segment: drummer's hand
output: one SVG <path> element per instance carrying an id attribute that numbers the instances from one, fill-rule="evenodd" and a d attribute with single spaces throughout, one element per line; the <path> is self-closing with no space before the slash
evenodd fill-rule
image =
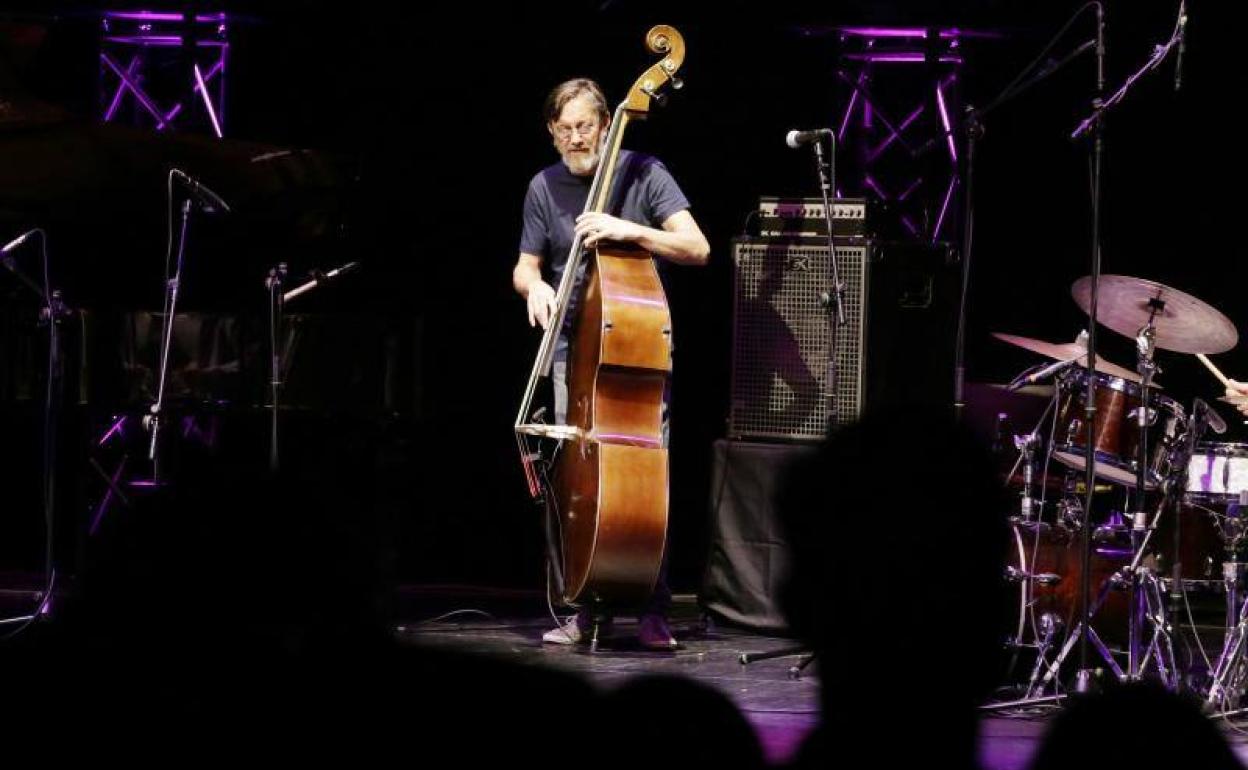
<path id="1" fill-rule="evenodd" d="M 1229 380 L 1225 392 L 1225 397 L 1243 414 L 1248 415 L 1248 383 L 1243 383 L 1233 380 Z"/>
<path id="2" fill-rule="evenodd" d="M 600 212 L 589 212 L 578 215 L 575 226 L 575 232 L 584 238 L 583 245 L 587 248 L 593 248 L 601 241 L 631 242 L 637 239 L 642 231 L 641 226 L 631 222 Z"/>
<path id="3" fill-rule="evenodd" d="M 547 328 L 557 308 L 556 295 L 554 289 L 544 281 L 536 280 L 529 285 L 527 296 L 527 308 L 529 321 L 531 326 L 540 324 L 543 329 Z"/>

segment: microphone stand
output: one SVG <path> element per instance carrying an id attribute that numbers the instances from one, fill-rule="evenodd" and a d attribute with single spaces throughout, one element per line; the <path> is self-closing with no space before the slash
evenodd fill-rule
<path id="1" fill-rule="evenodd" d="M 55 582 L 54 551 L 54 530 L 55 494 L 57 486 L 57 442 L 60 432 L 60 407 L 64 384 L 63 353 L 59 324 L 75 313 L 64 302 L 60 291 L 53 289 L 50 280 L 46 232 L 39 228 L 30 232 L 41 237 L 44 282 L 43 287 L 18 267 L 14 258 L 9 253 L 0 254 L 0 264 L 40 298 L 39 325 L 46 324 L 49 332 L 43 434 L 43 461 L 42 498 L 44 510 L 46 534 L 45 555 L 45 585 L 37 608 L 32 615 L 0 619 L 0 625 L 23 623 L 19 628 L 9 633 L 5 638 L 13 636 L 47 612 Z"/>
<path id="2" fill-rule="evenodd" d="M 1104 119 L 1096 119 L 1093 148 L 1092 193 L 1091 295 L 1090 299 L 1087 356 L 1088 375 L 1085 396 L 1085 491 L 1083 536 L 1081 545 L 1080 606 L 1081 620 L 1086 630 L 1090 621 L 1091 517 L 1095 492 L 1095 450 L 1096 378 L 1090 375 L 1095 372 L 1097 328 L 1097 313 L 1101 267 L 1100 205 L 1104 145 L 1103 136 Z M 1097 61 L 1096 88 L 1093 107 L 1098 117 L 1102 115 L 1104 87 L 1104 10 L 1102 4 L 1097 3 Z M 1088 633 L 1080 636 L 1079 653 L 1079 668 L 1076 675 L 1075 693 L 1086 694 L 1091 693 L 1093 672 L 1089 667 Z M 1137 491 L 1141 497 L 1145 493 L 1142 488 Z"/>
<path id="3" fill-rule="evenodd" d="M 282 318 L 285 296 L 282 289 L 284 279 L 287 274 L 287 264 L 283 262 L 271 268 L 265 280 L 265 285 L 268 292 L 268 309 L 270 356 L 270 445 L 269 464 L 271 472 L 276 473 L 280 469 L 278 416 L 279 408 L 279 394 L 281 383 L 281 358 L 278 345 L 278 341 L 282 328 Z"/>
<path id="4" fill-rule="evenodd" d="M 279 411 L 279 400 L 284 362 L 279 340 L 282 336 L 284 321 L 283 314 L 286 303 L 335 279 L 341 275 L 359 268 L 359 263 L 353 261 L 323 273 L 318 270 L 311 271 L 306 281 L 289 291 L 282 290 L 289 272 L 287 263 L 279 263 L 271 268 L 264 281 L 268 296 L 268 315 L 270 354 L 270 453 L 269 458 L 270 470 L 275 473 L 280 470 Z"/>
<path id="5" fill-rule="evenodd" d="M 816 169 L 823 201 L 833 285 L 830 297 L 826 301 L 832 306 L 832 339 L 835 346 L 838 331 L 845 322 L 843 303 L 844 286 L 840 279 L 833 232 L 833 214 L 832 205 L 835 175 L 835 140 L 833 132 L 828 133 L 831 149 L 826 170 L 821 143 L 818 138 L 812 143 L 815 151 Z M 758 661 L 797 655 L 801 656 L 798 662 L 789 669 L 789 676 L 796 678 L 813 662 L 817 654 L 804 644 L 798 644 L 768 651 L 739 653 L 738 662 L 743 665 Z M 829 391 L 834 408 L 836 403 L 835 399 L 837 372 L 835 349 L 834 354 L 829 357 Z M 832 419 L 835 423 L 837 416 L 834 412 Z"/>
<path id="6" fill-rule="evenodd" d="M 954 418 L 961 423 L 965 409 L 965 341 L 967 321 L 967 310 L 972 263 L 974 224 L 974 174 L 977 144 L 985 132 L 983 119 L 999 107 L 1013 100 L 1063 68 L 1095 45 L 1095 40 L 1088 40 L 1060 60 L 1048 62 L 1027 80 L 1023 79 L 1062 37 L 1074 22 L 1085 10 L 1086 6 L 1071 17 L 1036 59 L 1030 64 L 985 107 L 977 109 L 968 104 L 965 111 L 964 130 L 966 137 L 965 165 L 963 175 L 965 183 L 961 287 L 955 341 L 954 386 Z"/>
<path id="7" fill-rule="evenodd" d="M 168 374 L 169 353 L 173 334 L 173 326 L 184 261 L 186 239 L 191 207 L 191 202 L 189 198 L 183 201 L 181 208 L 181 222 L 174 273 L 172 277 L 166 276 L 166 290 L 162 323 L 160 368 L 158 373 L 157 394 L 156 401 L 151 405 L 146 422 L 150 432 L 148 458 L 152 465 L 152 485 L 159 485 L 160 478 L 159 447 L 159 438 L 163 420 L 164 400 Z"/>
<path id="8" fill-rule="evenodd" d="M 1181 38 L 1185 13 L 1181 6 L 1179 21 L 1168 42 L 1155 48 L 1153 54 L 1141 68 L 1129 77 L 1117 91 L 1107 99 L 1103 97 L 1105 90 L 1104 64 L 1105 54 L 1103 5 L 1097 2 L 1097 67 L 1096 90 L 1092 112 L 1070 135 L 1070 139 L 1079 139 L 1091 134 L 1093 143 L 1091 288 L 1089 306 L 1088 371 L 1095 371 L 1097 314 L 1101 268 L 1100 216 L 1105 116 L 1111 108 L 1123 101 L 1134 84 L 1147 72 L 1158 68 Z M 1085 401 L 1085 423 L 1086 427 L 1085 468 L 1086 497 L 1084 511 L 1089 524 L 1094 492 L 1095 464 L 1094 458 L 1095 404 L 1095 378 L 1088 377 Z M 1089 574 L 1091 558 L 1090 527 L 1084 526 L 1081 581 L 1081 611 L 1085 624 L 1088 619 L 1090 592 Z M 1087 636 L 1083 635 L 1080 646 L 1080 667 L 1076 679 L 1076 692 L 1085 693 L 1091 689 L 1091 671 L 1088 667 Z M 1136 493 L 1142 498 L 1145 492 L 1141 486 Z"/>
<path id="9" fill-rule="evenodd" d="M 832 206 L 835 199 L 834 185 L 835 175 L 835 134 L 829 130 L 828 135 L 830 150 L 826 168 L 821 143 L 818 138 L 812 143 L 815 153 L 815 165 L 824 207 L 824 215 L 826 223 L 826 235 L 831 269 L 832 289 L 830 298 L 832 307 L 832 331 L 833 355 L 829 356 L 828 367 L 828 386 L 827 391 L 830 395 L 833 424 L 837 421 L 839 416 L 836 412 L 838 371 L 836 349 L 840 329 L 846 323 L 843 300 L 845 286 L 840 277 L 833 230 L 834 214 Z"/>

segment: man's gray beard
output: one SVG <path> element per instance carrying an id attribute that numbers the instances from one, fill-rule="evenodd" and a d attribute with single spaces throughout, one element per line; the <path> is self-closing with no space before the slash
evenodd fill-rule
<path id="1" fill-rule="evenodd" d="M 565 153 L 560 156 L 571 173 L 578 176 L 586 176 L 593 172 L 596 168 L 599 160 L 599 156 L 597 152 L 592 152 L 588 153 Z"/>

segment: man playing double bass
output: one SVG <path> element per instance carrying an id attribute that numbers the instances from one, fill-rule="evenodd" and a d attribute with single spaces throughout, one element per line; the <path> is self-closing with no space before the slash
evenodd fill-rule
<path id="1" fill-rule="evenodd" d="M 667 169 L 654 157 L 621 150 L 611 197 L 611 213 L 584 213 L 592 181 L 601 159 L 612 116 L 600 86 L 588 79 L 572 79 L 557 86 L 549 93 L 544 106 L 545 121 L 561 160 L 538 172 L 529 184 L 524 203 L 520 254 L 513 271 L 513 287 L 526 300 L 529 323 L 546 328 L 557 309 L 555 292 L 575 236 L 582 236 L 586 250 L 606 241 L 633 244 L 668 262 L 690 265 L 706 265 L 710 246 L 688 209 L 690 204 Z M 676 645 L 666 619 L 671 594 L 666 582 L 667 553 L 655 587 L 639 618 L 639 641 L 649 649 L 673 649 Z M 584 274 L 576 276 L 577 282 L 555 350 L 552 374 L 556 421 L 566 423 L 568 339 L 584 287 Z M 544 643 L 574 644 L 588 641 L 589 616 L 583 611 L 567 623 L 544 634 Z M 668 439 L 667 419 L 662 427 L 665 447 Z M 542 277 L 545 264 L 552 275 L 549 282 Z"/>

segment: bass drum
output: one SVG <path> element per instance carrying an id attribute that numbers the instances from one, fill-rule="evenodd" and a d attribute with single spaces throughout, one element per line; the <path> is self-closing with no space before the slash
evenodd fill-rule
<path id="1" fill-rule="evenodd" d="M 1013 526 L 1006 578 L 1016 584 L 1015 640 L 1023 642 L 1039 639 L 1041 618 L 1050 613 L 1069 631 L 1078 621 L 1081 608 L 1080 586 L 1082 571 L 1082 536 L 1079 530 L 1064 524 L 1039 526 L 1017 523 Z M 1121 525 L 1121 517 L 1112 516 L 1108 522 L 1094 528 L 1090 578 L 1090 600 L 1094 606 L 1113 573 L 1130 562 L 1129 528 Z M 1104 603 L 1092 618 L 1092 624 L 1107 642 L 1126 640 L 1127 601 L 1123 592 L 1108 588 Z"/>

